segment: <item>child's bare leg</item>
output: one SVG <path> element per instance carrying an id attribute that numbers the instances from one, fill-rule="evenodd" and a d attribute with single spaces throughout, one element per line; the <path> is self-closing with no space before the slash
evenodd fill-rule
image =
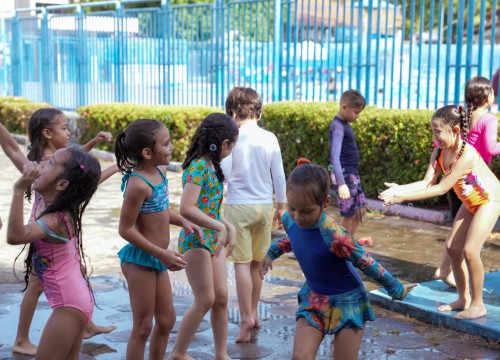
<path id="1" fill-rule="evenodd" d="M 96 325 L 96 324 L 91 321 L 85 325 L 83 335 L 83 339 L 88 339 L 93 337 L 97 335 L 109 333 L 116 329 L 117 327 L 113 325 L 105 326 Z"/>
<path id="2" fill-rule="evenodd" d="M 184 258 L 188 263 L 186 270 L 187 277 L 193 292 L 194 298 L 194 302 L 183 317 L 179 328 L 174 347 L 169 357 L 169 360 L 180 360 L 193 359 L 187 355 L 187 350 L 203 318 L 213 305 L 215 300 L 213 271 L 211 257 L 210 253 L 204 249 L 196 248 L 188 250 L 184 255 Z M 225 256 L 221 253 L 218 257 Z"/>
<path id="3" fill-rule="evenodd" d="M 41 337 L 37 351 L 36 360 L 49 360 L 66 359 L 77 360 L 79 353 L 82 340 L 84 323 L 86 319 L 83 313 L 76 309 L 63 307 L 54 310 L 48 320 Z"/>
<path id="4" fill-rule="evenodd" d="M 251 269 L 252 283 L 253 288 L 252 295 L 252 314 L 255 320 L 254 329 L 261 329 L 261 324 L 258 315 L 257 306 L 258 308 L 258 303 L 260 299 L 262 288 L 262 279 L 260 275 L 260 271 L 261 261 L 252 261 L 250 271 Z"/>
<path id="5" fill-rule="evenodd" d="M 235 275 L 237 294 L 240 316 L 240 330 L 235 342 L 238 343 L 245 343 L 250 341 L 251 335 L 250 331 L 252 330 L 255 325 L 255 320 L 252 313 L 252 294 L 253 290 L 251 268 L 251 262 L 245 263 L 234 263 Z"/>
<path id="6" fill-rule="evenodd" d="M 445 248 L 442 254 L 440 266 L 437 268 L 434 274 L 434 278 L 436 279 L 440 279 L 449 286 L 452 287 L 456 287 L 456 284 L 454 276 L 452 271 L 451 270 L 451 260 L 446 249 L 447 248 Z"/>
<path id="7" fill-rule="evenodd" d="M 345 228 L 351 235 L 353 235 L 357 228 L 359 224 L 360 219 L 359 214 L 357 211 L 353 216 L 345 217 L 341 217 L 341 226 Z"/>
<path id="8" fill-rule="evenodd" d="M 133 325 L 127 346 L 126 359 L 144 359 L 145 347 L 152 330 L 153 318 L 156 296 L 156 274 L 154 270 L 145 268 L 131 263 L 124 262 L 121 266 L 124 275 L 127 281 L 129 292 L 130 302 L 133 318 Z"/>
<path id="9" fill-rule="evenodd" d="M 215 356 L 214 360 L 229 360 L 230 358 L 227 353 L 228 321 L 228 298 L 227 275 L 225 250 L 224 249 L 218 257 L 212 257 L 213 275 L 213 282 L 215 298 L 214 303 L 211 309 L 211 324 L 214 338 Z"/>
<path id="10" fill-rule="evenodd" d="M 473 215 L 466 210 L 463 205 L 458 212 L 447 239 L 446 244 L 447 251 L 450 257 L 452 268 L 455 278 L 458 296 L 457 300 L 449 304 L 442 305 L 438 307 L 438 311 L 443 311 L 462 310 L 467 308 L 470 304 L 470 297 L 468 281 L 468 273 L 465 265 L 463 252 L 471 220 Z"/>
<path id="11" fill-rule="evenodd" d="M 168 272 L 157 272 L 156 290 L 155 309 L 154 313 L 155 323 L 151 336 L 149 352 L 150 356 L 150 360 L 155 359 L 164 359 L 170 333 L 175 324 L 176 318 L 173 302 L 171 286 Z"/>
<path id="12" fill-rule="evenodd" d="M 32 321 L 39 297 L 43 291 L 40 281 L 36 276 L 32 274 L 29 279 L 28 286 L 22 300 L 20 310 L 19 320 L 16 337 L 13 345 L 12 352 L 23 354 L 34 356 L 36 354 L 37 346 L 32 343 L 29 338 L 29 333 Z"/>
<path id="13" fill-rule="evenodd" d="M 354 360 L 358 359 L 358 355 L 363 335 L 364 330 L 357 328 L 351 328 L 347 329 L 342 329 L 335 334 L 334 347 L 334 359 L 350 360 Z"/>
<path id="14" fill-rule="evenodd" d="M 301 317 L 297 321 L 296 330 L 295 332 L 293 349 L 292 360 L 314 360 L 316 356 L 317 351 L 324 337 L 324 334 L 315 328 L 311 326 L 305 318 Z"/>
<path id="15" fill-rule="evenodd" d="M 480 255 L 480 251 L 483 245 L 494 226 L 500 214 L 500 201 L 483 204 L 477 211 L 471 222 L 464 249 L 464 255 L 469 274 L 471 290 L 471 302 L 469 307 L 465 310 L 456 315 L 456 319 L 473 319 L 487 315 L 487 311 L 483 301 L 484 271 L 484 267 Z"/>

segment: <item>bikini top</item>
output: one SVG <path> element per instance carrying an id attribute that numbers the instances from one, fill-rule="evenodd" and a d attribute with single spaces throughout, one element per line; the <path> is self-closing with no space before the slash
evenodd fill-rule
<path id="1" fill-rule="evenodd" d="M 168 180 L 164 174 L 161 170 L 157 169 L 161 176 L 163 180 L 160 184 L 154 185 L 146 178 L 143 175 L 129 171 L 123 176 L 122 181 L 121 190 L 125 193 L 126 185 L 130 176 L 135 176 L 140 178 L 148 184 L 152 189 L 152 193 L 151 197 L 144 201 L 144 202 L 140 209 L 139 214 L 147 214 L 159 212 L 169 209 L 169 203 Z"/>

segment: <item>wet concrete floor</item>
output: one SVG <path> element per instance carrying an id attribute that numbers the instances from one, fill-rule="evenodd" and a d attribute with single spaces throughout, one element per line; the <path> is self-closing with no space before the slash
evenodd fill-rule
<path id="1" fill-rule="evenodd" d="M 92 281 L 100 309 L 95 309 L 94 320 L 99 325 L 115 324 L 119 328 L 110 334 L 97 336 L 83 342 L 81 359 L 124 359 L 125 348 L 132 323 L 126 284 L 120 270 L 116 253 L 126 242 L 117 235 L 118 218 L 121 204 L 120 176 L 116 175 L 101 185 L 86 211 L 84 218 L 84 246 L 93 268 Z M 376 306 L 376 321 L 367 324 L 359 356 L 361 359 L 500 359 L 500 343 L 421 322 Z M 305 280 L 293 256 L 285 256 L 275 262 L 274 268 L 265 280 L 259 314 L 263 322 L 262 330 L 254 332 L 251 345 L 236 345 L 234 340 L 238 332 L 238 312 L 232 264 L 228 264 L 230 293 L 229 354 L 234 359 L 290 359 L 295 325 L 296 295 Z M 420 282 L 430 280 L 439 261 L 444 240 L 450 228 L 396 217 L 387 217 L 379 212 L 369 213 L 359 230 L 357 236 L 372 235 L 376 245 L 368 250 L 393 274 L 404 282 Z M 0 359 L 29 359 L 30 357 L 14 355 L 11 350 L 16 331 L 23 286 L 13 274 L 13 262 L 21 247 L 10 246 L 5 243 L 5 229 L 1 229 L 0 237 Z M 167 351 L 171 349 L 180 320 L 192 301 L 192 294 L 184 271 L 171 273 L 177 320 Z M 19 175 L 14 166 L 0 152 L 0 166 L 2 173 L 0 180 L 0 216 L 6 222 L 10 205 L 12 185 Z M 190 347 L 190 355 L 201 360 L 213 358 L 213 341 L 207 316 Z M 500 235 L 492 234 L 482 253 L 486 271 L 500 270 Z M 31 341 L 38 342 L 43 327 L 51 311 L 43 295 L 40 299 L 31 330 Z M 169 172 L 170 196 L 173 211 L 177 210 L 181 194 L 180 173 Z M 326 336 L 318 352 L 316 359 L 331 359 L 332 337 Z M 175 249 L 179 228 L 172 227 L 171 248 Z M 366 289 L 373 290 L 380 286 L 364 277 Z M 18 277 L 22 277 L 22 261 L 18 261 L 15 266 Z M 25 213 L 27 217 L 31 206 L 26 206 Z M 338 216 L 337 211 L 332 208 L 333 215 Z"/>

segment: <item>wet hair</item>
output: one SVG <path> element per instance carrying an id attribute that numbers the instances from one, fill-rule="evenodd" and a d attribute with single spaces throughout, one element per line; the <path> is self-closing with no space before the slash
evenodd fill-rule
<path id="1" fill-rule="evenodd" d="M 28 127 L 27 127 L 29 143 L 27 156 L 28 160 L 39 162 L 43 160 L 44 152 L 46 145 L 46 140 L 42 133 L 46 128 L 51 130 L 54 128 L 56 116 L 64 115 L 63 111 L 53 108 L 43 108 L 35 111 L 31 116 L 28 122 Z M 26 199 L 31 200 L 32 193 L 30 186 L 26 191 Z"/>
<path id="2" fill-rule="evenodd" d="M 364 108 L 366 105 L 366 101 L 362 94 L 359 91 L 350 89 L 341 94 L 340 101 L 340 103 L 344 103 L 349 107 Z"/>
<path id="3" fill-rule="evenodd" d="M 75 147 L 71 147 L 66 149 L 67 158 L 64 163 L 64 168 L 58 179 L 63 179 L 68 180 L 68 187 L 39 215 L 37 219 L 49 213 L 59 213 L 63 212 L 68 214 L 70 218 L 70 225 L 73 236 L 77 237 L 79 253 L 82 263 L 83 261 L 82 273 L 90 290 L 91 288 L 87 272 L 87 268 L 82 241 L 82 216 L 85 209 L 91 199 L 97 188 L 101 173 L 101 168 L 98 161 L 87 153 Z M 27 288 L 30 275 L 33 269 L 32 264 L 32 256 L 34 252 L 34 243 L 31 243 L 25 261 L 25 283 Z"/>
<path id="4" fill-rule="evenodd" d="M 451 129 L 455 126 L 459 126 L 463 135 L 463 139 L 461 148 L 459 152 L 456 157 L 455 162 L 459 159 L 463 152 L 467 143 L 469 129 L 470 123 L 470 117 L 466 115 L 468 114 L 464 107 L 460 106 L 449 105 L 443 107 L 439 109 L 434 113 L 432 117 L 431 122 L 436 119 L 440 121 L 443 125 L 447 126 Z M 441 149 L 438 149 L 436 158 L 434 164 L 435 171 L 437 171 L 437 161 L 439 158 L 441 153 Z M 450 174 L 451 172 L 451 168 L 454 163 L 452 163 L 450 167 Z"/>
<path id="5" fill-rule="evenodd" d="M 206 155 L 210 158 L 214 166 L 219 181 L 224 181 L 224 175 L 220 166 L 222 145 L 223 141 L 227 139 L 231 143 L 235 142 L 239 133 L 238 127 L 234 119 L 228 115 L 221 113 L 211 113 L 200 124 L 192 138 L 191 143 L 186 155 L 186 158 L 182 165 L 182 169 L 186 169 L 192 161 Z"/>
<path id="6" fill-rule="evenodd" d="M 122 174 L 133 168 L 142 168 L 144 160 L 141 153 L 144 148 L 149 148 L 154 154 L 155 150 L 157 132 L 165 126 L 161 121 L 150 119 L 138 119 L 128 125 L 126 129 L 118 134 L 115 140 L 115 154 L 118 168 Z"/>
<path id="7" fill-rule="evenodd" d="M 309 160 L 301 158 L 296 161 L 294 167 L 287 180 L 287 194 L 292 193 L 306 197 L 308 197 L 318 205 L 322 206 L 330 191 L 330 177 L 327 170 L 322 166 L 311 163 Z"/>
<path id="8" fill-rule="evenodd" d="M 257 92 L 251 88 L 239 87 L 234 87 L 227 96 L 225 103 L 225 108 L 226 114 L 232 117 L 236 115 L 243 120 L 251 118 L 259 118 L 262 113 L 262 102 Z"/>
<path id="9" fill-rule="evenodd" d="M 487 103 L 489 95 L 493 92 L 493 87 L 491 82 L 487 78 L 479 76 L 477 76 L 470 79 L 466 84 L 464 93 L 464 97 L 466 105 L 467 111 L 467 115 L 470 121 L 471 116 L 473 112 Z"/>

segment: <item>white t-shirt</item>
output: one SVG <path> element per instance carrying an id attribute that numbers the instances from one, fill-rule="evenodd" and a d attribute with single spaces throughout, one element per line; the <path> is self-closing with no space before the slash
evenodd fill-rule
<path id="1" fill-rule="evenodd" d="M 286 183 L 280 147 L 276 136 L 272 133 L 259 127 L 256 120 L 242 125 L 239 129 L 239 135 L 237 143 L 233 149 L 232 154 L 222 160 L 221 165 L 227 183 L 226 204 L 273 204 L 273 187 L 276 195 L 276 201 L 280 203 L 286 203 Z"/>

